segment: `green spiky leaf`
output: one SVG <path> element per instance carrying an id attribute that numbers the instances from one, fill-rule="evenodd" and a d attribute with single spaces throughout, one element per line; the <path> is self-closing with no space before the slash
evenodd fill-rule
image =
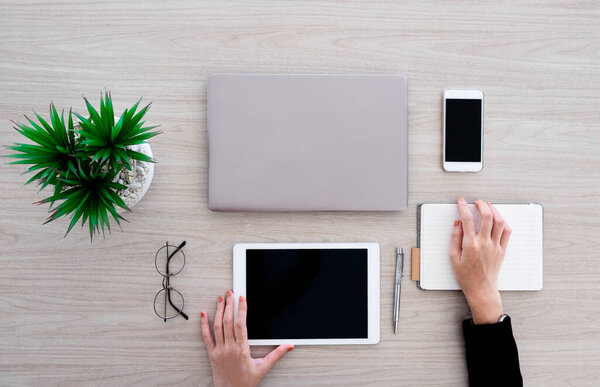
<path id="1" fill-rule="evenodd" d="M 82 151 L 82 146 L 75 140 L 74 136 L 69 136 L 64 121 L 64 112 L 60 117 L 53 102 L 50 106 L 50 124 L 38 114 L 34 113 L 39 122 L 36 122 L 26 116 L 29 125 L 22 123 L 15 123 L 15 129 L 34 144 L 15 143 L 7 148 L 17 153 L 7 155 L 7 157 L 19 159 L 11 162 L 13 164 L 28 164 L 33 166 L 28 171 L 39 170 L 34 177 L 28 180 L 26 184 L 37 180 L 43 188 L 50 184 L 56 184 L 58 178 L 64 175 L 68 167 L 68 163 L 77 159 L 78 153 Z M 70 113 L 68 120 L 72 120 Z"/>
<path id="2" fill-rule="evenodd" d="M 83 222 L 87 220 L 89 224 L 90 238 L 92 238 L 94 233 L 107 229 L 110 233 L 109 214 L 118 223 L 122 218 L 115 210 L 117 206 L 129 211 L 129 209 L 114 189 L 122 189 L 126 187 L 113 181 L 118 172 L 98 170 L 94 163 L 90 163 L 78 170 L 72 171 L 72 178 L 65 181 L 69 188 L 55 193 L 41 202 L 61 202 L 51 213 L 47 220 L 49 222 L 70 214 L 71 219 L 67 231 L 67 235 L 79 219 L 83 218 Z"/>
<path id="3" fill-rule="evenodd" d="M 144 126 L 142 119 L 150 108 L 150 104 L 137 111 L 141 98 L 129 109 L 125 109 L 115 124 L 113 104 L 111 94 L 107 91 L 100 99 L 100 107 L 97 111 L 86 98 L 85 102 L 89 117 L 76 114 L 80 121 L 81 129 L 78 131 L 89 155 L 103 165 L 108 164 L 113 168 L 124 168 L 131 169 L 130 158 L 148 162 L 155 162 L 151 158 L 129 149 L 130 146 L 144 143 L 149 139 L 159 134 L 159 131 L 153 131 L 157 126 Z"/>

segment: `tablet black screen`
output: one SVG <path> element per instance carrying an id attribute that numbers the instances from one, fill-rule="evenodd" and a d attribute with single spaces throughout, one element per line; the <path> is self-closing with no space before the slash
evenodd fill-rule
<path id="1" fill-rule="evenodd" d="M 247 326 L 249 339 L 315 339 L 368 338 L 368 279 L 367 275 L 368 249 L 321 249 L 265 250 L 249 249 L 246 252 L 246 294 L 248 306 Z"/>

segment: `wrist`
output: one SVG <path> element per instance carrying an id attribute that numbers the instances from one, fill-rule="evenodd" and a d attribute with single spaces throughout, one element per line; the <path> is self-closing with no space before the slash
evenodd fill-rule
<path id="1" fill-rule="evenodd" d="M 493 324 L 497 323 L 499 318 L 504 314 L 500 295 L 498 291 L 496 291 L 486 295 L 478 295 L 467 299 L 472 315 L 473 321 L 476 325 L 487 324 Z"/>

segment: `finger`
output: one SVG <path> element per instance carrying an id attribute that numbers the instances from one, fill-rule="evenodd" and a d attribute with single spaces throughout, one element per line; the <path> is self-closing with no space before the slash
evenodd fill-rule
<path id="1" fill-rule="evenodd" d="M 263 372 L 265 373 L 269 371 L 286 353 L 294 349 L 294 346 L 289 344 L 284 344 L 279 346 L 274 350 L 264 357 L 263 362 Z"/>
<path id="2" fill-rule="evenodd" d="M 510 237 L 510 236 L 512 232 L 511 228 L 507 225 L 505 225 L 503 231 L 502 236 L 500 242 L 501 247 L 505 250 L 506 250 Z"/>
<path id="3" fill-rule="evenodd" d="M 487 237 L 491 237 L 491 233 L 493 224 L 493 216 L 492 212 L 487 203 L 481 200 L 477 200 L 475 203 L 476 208 L 477 208 L 481 215 L 481 222 L 478 234 Z"/>
<path id="4" fill-rule="evenodd" d="M 219 346 L 224 344 L 223 321 L 223 314 L 225 306 L 225 301 L 223 296 L 219 296 L 217 305 L 217 309 L 215 315 L 214 327 L 215 339 L 216 345 Z"/>
<path id="5" fill-rule="evenodd" d="M 240 295 L 239 299 L 238 310 L 236 318 L 235 327 L 235 333 L 236 341 L 239 345 L 244 346 L 248 346 L 247 328 L 246 324 L 247 310 L 247 303 L 244 297 Z"/>
<path id="6" fill-rule="evenodd" d="M 201 319 L 202 337 L 206 347 L 209 353 L 213 351 L 215 347 L 215 343 L 211 334 L 210 329 L 210 323 L 208 315 L 203 311 L 201 313 Z"/>
<path id="7" fill-rule="evenodd" d="M 493 215 L 493 226 L 491 234 L 492 240 L 496 243 L 500 243 L 501 237 L 503 233 L 505 226 L 505 222 L 499 211 L 492 204 L 488 202 L 488 205 Z"/>
<path id="8" fill-rule="evenodd" d="M 224 338 L 227 345 L 228 343 L 235 344 L 234 322 L 233 324 L 234 316 L 234 300 L 233 293 L 228 290 L 226 294 L 225 307 L 223 319 Z"/>
<path id="9" fill-rule="evenodd" d="M 463 233 L 460 220 L 455 220 L 451 238 L 450 255 L 451 262 L 453 265 L 459 262 L 462 250 L 462 245 Z"/>
<path id="10" fill-rule="evenodd" d="M 475 236 L 475 231 L 474 218 L 472 213 L 469 208 L 467 203 L 463 197 L 460 197 L 457 204 L 459 213 L 460 213 L 463 232 L 465 237 L 472 238 Z"/>

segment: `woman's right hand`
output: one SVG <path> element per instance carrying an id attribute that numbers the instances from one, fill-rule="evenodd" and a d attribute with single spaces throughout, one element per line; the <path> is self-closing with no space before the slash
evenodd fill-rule
<path id="1" fill-rule="evenodd" d="M 498 277 L 510 236 L 511 230 L 504 220 L 499 212 L 491 203 L 478 200 L 474 203 L 481 215 L 480 229 L 475 231 L 475 224 L 473 215 L 466 201 L 461 196 L 457 204 L 461 220 L 455 220 L 450 251 L 451 264 L 456 278 L 470 307 L 475 324 L 489 324 L 496 323 L 503 314 L 502 303 L 497 283 Z"/>

